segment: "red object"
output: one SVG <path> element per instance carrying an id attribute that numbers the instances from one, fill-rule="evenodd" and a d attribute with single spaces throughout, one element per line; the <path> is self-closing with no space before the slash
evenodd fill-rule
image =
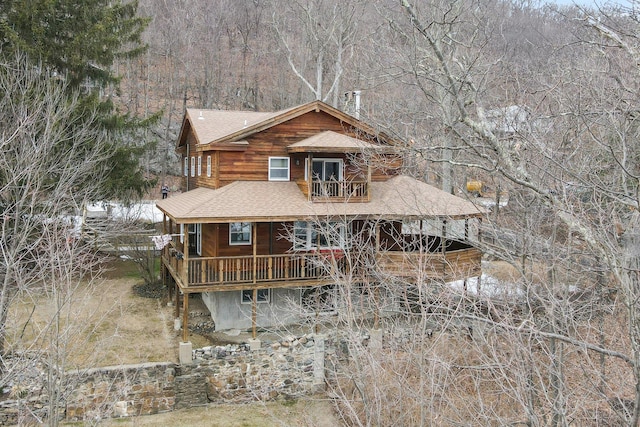
<path id="1" fill-rule="evenodd" d="M 330 258 L 334 258 L 335 260 L 339 260 L 343 258 L 344 256 L 344 251 L 341 249 L 320 249 L 318 252 L 325 257 L 329 259 Z"/>

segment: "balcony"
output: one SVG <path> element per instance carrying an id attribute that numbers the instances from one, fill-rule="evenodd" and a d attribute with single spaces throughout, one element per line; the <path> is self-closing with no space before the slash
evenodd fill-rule
<path id="1" fill-rule="evenodd" d="M 339 202 L 366 202 L 370 200 L 368 181 L 339 181 L 333 180 L 327 181 L 313 180 L 311 186 L 310 199 L 314 201 Z"/>

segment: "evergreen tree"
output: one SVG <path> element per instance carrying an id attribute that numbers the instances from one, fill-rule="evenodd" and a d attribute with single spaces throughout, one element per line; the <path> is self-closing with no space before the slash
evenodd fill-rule
<path id="1" fill-rule="evenodd" d="M 102 186 L 101 197 L 127 198 L 136 193 L 139 197 L 151 183 L 144 178 L 138 159 L 147 147 L 136 134 L 149 124 L 150 119 L 142 120 L 119 112 L 111 99 L 100 96 L 105 88 L 116 88 L 120 80 L 111 67 L 116 59 L 133 58 L 143 53 L 146 48 L 140 37 L 147 24 L 147 19 L 137 16 L 137 1 L 125 2 L 117 0 L 3 0 L 0 6 L 0 54 L 8 59 L 14 58 L 18 52 L 24 52 L 43 73 L 63 80 L 69 93 L 80 91 L 82 97 L 77 113 L 96 110 L 100 112 L 100 120 L 96 123 L 108 134 L 113 154 L 105 162 L 104 168 L 108 171 Z"/>

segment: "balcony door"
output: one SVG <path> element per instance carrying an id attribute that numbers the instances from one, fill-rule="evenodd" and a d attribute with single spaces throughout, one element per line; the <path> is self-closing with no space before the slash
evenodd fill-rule
<path id="1" fill-rule="evenodd" d="M 343 168 L 343 163 L 342 159 L 313 159 L 312 168 L 313 181 L 321 185 L 313 185 L 313 196 L 337 196 L 340 194 Z"/>
<path id="2" fill-rule="evenodd" d="M 312 167 L 313 173 L 313 179 L 321 181 L 342 181 L 342 175 L 343 163 L 342 159 L 313 159 Z"/>

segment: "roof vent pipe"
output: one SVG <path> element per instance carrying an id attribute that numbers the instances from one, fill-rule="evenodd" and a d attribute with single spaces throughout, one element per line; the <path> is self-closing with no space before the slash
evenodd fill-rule
<path id="1" fill-rule="evenodd" d="M 344 93 L 345 101 L 345 106 L 344 111 L 348 113 L 353 115 L 356 119 L 360 120 L 360 98 L 361 90 L 356 90 L 354 91 L 349 91 Z"/>
<path id="2" fill-rule="evenodd" d="M 353 94 L 355 99 L 354 114 L 355 118 L 359 120 L 360 118 L 360 97 L 361 91 L 359 90 L 355 90 L 357 91 L 353 91 Z"/>

